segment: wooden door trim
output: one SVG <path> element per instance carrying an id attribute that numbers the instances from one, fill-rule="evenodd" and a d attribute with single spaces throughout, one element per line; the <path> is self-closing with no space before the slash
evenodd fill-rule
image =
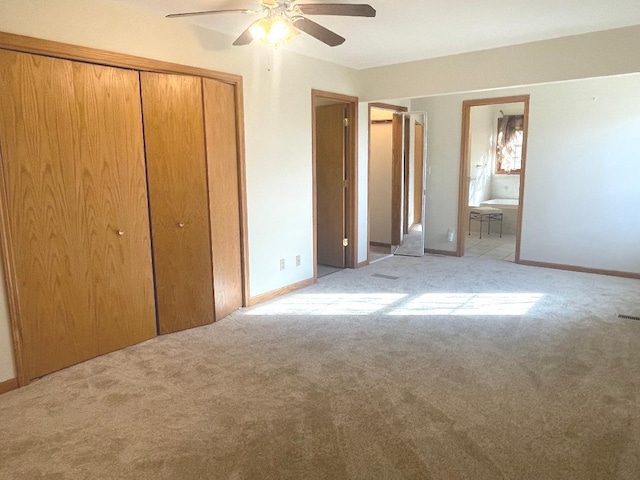
<path id="1" fill-rule="evenodd" d="M 367 234 L 367 265 L 370 260 L 369 254 L 370 234 L 370 212 L 371 184 L 370 180 L 371 176 L 371 150 L 372 144 L 371 140 L 372 132 L 371 125 L 372 127 L 372 115 L 371 113 L 373 108 L 388 110 L 394 112 L 398 111 L 401 112 L 407 112 L 409 108 L 396 105 L 378 102 L 373 102 L 368 104 L 368 146 L 367 169 Z"/>
<path id="2" fill-rule="evenodd" d="M 18 388 L 18 382 L 16 378 L 14 378 L 1 382 L 0 383 L 0 394 L 6 393 L 10 391 L 14 390 Z"/>
<path id="3" fill-rule="evenodd" d="M 357 210 L 358 200 L 357 163 L 357 155 L 358 101 L 357 97 L 313 89 L 311 93 L 312 125 L 312 200 L 313 234 L 313 279 L 317 281 L 317 223 L 316 156 L 316 120 L 315 109 L 319 99 L 332 100 L 345 103 L 349 125 L 347 143 L 348 154 L 347 159 L 347 194 L 346 199 L 347 237 L 349 241 L 345 257 L 347 268 L 358 268 L 358 223 Z"/>
<path id="4" fill-rule="evenodd" d="M 248 226 L 247 203 L 246 178 L 246 162 L 244 112 L 244 101 L 243 78 L 239 75 L 234 85 L 235 95 L 236 140 L 237 144 L 238 190 L 239 199 L 240 217 L 241 261 L 243 290 L 242 295 L 242 303 L 243 307 L 249 306 L 250 294 L 250 278 L 249 255 Z"/>
<path id="5" fill-rule="evenodd" d="M 0 32 L 0 48 L 19 52 L 36 54 L 64 59 L 144 71 L 173 74 L 177 73 L 194 76 L 211 78 L 235 85 L 242 76 L 152 59 L 87 47 L 31 37 Z"/>
<path id="6" fill-rule="evenodd" d="M 470 153 L 470 116 L 472 107 L 511 103 L 524 103 L 524 111 L 522 159 L 520 177 L 520 185 L 516 235 L 515 263 L 520 263 L 520 245 L 522 226 L 522 219 L 525 179 L 527 150 L 530 95 L 520 95 L 516 96 L 497 97 L 462 101 L 462 127 L 459 181 L 458 212 L 458 229 L 456 256 L 463 256 L 466 231 L 465 227 L 467 220 L 465 213 L 468 203 L 469 187 L 467 179 L 469 173 Z"/>
<path id="7" fill-rule="evenodd" d="M 0 147 L 0 220 L 2 227 L 0 234 L 0 254 L 4 267 L 4 279 L 8 310 L 14 357 L 17 385 L 24 386 L 29 384 L 29 378 L 25 352 L 23 346 L 22 324 L 18 299 L 18 293 L 15 263 L 15 253 L 9 238 L 9 220 L 6 213 L 9 204 L 6 177 L 4 169 L 5 162 L 2 158 L 2 152 Z"/>
<path id="8" fill-rule="evenodd" d="M 392 170 L 391 179 L 392 183 L 391 212 L 391 245 L 400 246 L 404 232 L 403 223 L 403 213 L 402 202 L 403 200 L 402 189 L 404 181 L 403 174 L 404 169 L 403 146 L 403 128 L 404 116 L 394 113 L 392 124 Z"/>
<path id="9" fill-rule="evenodd" d="M 247 200 L 246 189 L 246 172 L 243 81 L 243 76 L 119 53 L 31 37 L 0 32 L 0 49 L 108 66 L 160 73 L 179 74 L 208 78 L 234 85 L 236 102 L 235 109 L 237 129 L 239 183 L 238 188 L 240 200 L 242 270 L 243 274 L 243 306 L 247 306 L 250 298 L 249 281 Z M 22 323 L 18 303 L 18 291 L 15 273 L 14 252 L 8 237 L 8 218 L 6 217 L 7 195 L 4 171 L 0 167 L 0 223 L 2 227 L 0 234 L 0 257 L 4 265 L 4 272 L 17 382 L 19 387 L 29 384 L 28 370 L 23 346 Z"/>
<path id="10" fill-rule="evenodd" d="M 373 103 L 369 103 L 369 116 L 373 108 L 395 111 L 407 112 L 408 108 L 406 107 L 390 104 L 378 102 L 371 102 Z M 371 122 L 371 115 L 369 118 Z"/>

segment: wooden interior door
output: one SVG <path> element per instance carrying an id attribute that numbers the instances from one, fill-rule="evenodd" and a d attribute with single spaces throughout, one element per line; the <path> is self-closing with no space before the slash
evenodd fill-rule
<path id="1" fill-rule="evenodd" d="M 141 72 L 141 80 L 148 181 L 159 330 L 163 334 L 203 325 L 214 322 L 214 300 L 207 184 L 202 89 L 202 80 L 197 77 Z"/>
<path id="2" fill-rule="evenodd" d="M 340 268 L 345 268 L 345 249 L 343 242 L 345 237 L 346 217 L 345 211 L 346 205 L 345 169 L 346 151 L 346 139 L 344 119 L 346 118 L 346 104 L 341 104 L 318 106 L 315 113 L 316 152 L 317 240 L 317 263 Z"/>
<path id="3" fill-rule="evenodd" d="M 145 181 L 137 74 L 123 70 L 0 50 L 0 136 L 9 228 L 8 236 L 17 280 L 18 304 L 28 379 L 32 379 L 126 345 L 155 336 L 155 321 L 148 240 L 148 223 L 145 192 L 137 190 Z M 130 232 L 139 239 L 125 243 L 110 226 L 136 224 Z M 125 183 L 110 183 L 117 179 Z"/>
<path id="4" fill-rule="evenodd" d="M 240 201 L 236 120 L 235 111 L 235 86 L 210 79 L 203 79 L 207 163 L 209 183 L 209 204 L 211 227 L 215 312 L 217 321 L 242 306 L 242 269 L 240 215 Z"/>
<path id="5" fill-rule="evenodd" d="M 391 222 L 391 245 L 401 245 L 403 234 L 403 192 L 404 170 L 403 147 L 403 115 L 394 112 L 392 119 L 392 199 Z"/>

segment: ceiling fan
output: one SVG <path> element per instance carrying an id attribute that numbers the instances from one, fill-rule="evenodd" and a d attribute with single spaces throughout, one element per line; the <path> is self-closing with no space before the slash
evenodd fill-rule
<path id="1" fill-rule="evenodd" d="M 305 17 L 311 15 L 322 15 L 368 17 L 375 17 L 377 11 L 368 4 L 349 4 L 327 3 L 298 4 L 296 0 L 287 1 L 269 0 L 259 0 L 259 7 L 253 10 L 249 9 L 236 9 L 214 10 L 169 14 L 166 18 L 172 18 L 229 13 L 262 14 L 261 18 L 254 22 L 233 42 L 234 47 L 251 43 L 254 39 L 273 46 L 278 46 L 288 42 L 297 36 L 301 31 L 332 47 L 340 45 L 345 42 L 345 38 L 315 22 Z"/>

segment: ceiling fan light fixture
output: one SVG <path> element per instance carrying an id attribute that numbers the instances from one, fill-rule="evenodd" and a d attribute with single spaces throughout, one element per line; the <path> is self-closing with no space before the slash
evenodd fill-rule
<path id="1" fill-rule="evenodd" d="M 256 40 L 268 45 L 276 47 L 289 42 L 297 36 L 298 32 L 290 21 L 282 17 L 276 16 L 268 16 L 257 21 L 251 26 L 249 30 L 254 40 Z"/>
<path id="2" fill-rule="evenodd" d="M 267 18 L 263 18 L 255 22 L 249 29 L 250 32 L 254 40 L 263 41 L 267 38 L 267 34 L 269 30 L 270 26 Z"/>
<path id="3" fill-rule="evenodd" d="M 233 42 L 233 46 L 241 46 L 250 44 L 254 39 L 276 48 L 293 40 L 302 32 L 331 47 L 335 47 L 344 43 L 345 38 L 321 25 L 310 20 L 306 16 L 315 15 L 326 15 L 356 17 L 376 17 L 376 10 L 368 4 L 334 3 L 297 3 L 298 0 L 258 0 L 259 8 L 254 10 L 229 9 L 200 11 L 170 14 L 166 16 L 171 18 L 230 13 L 261 14 L 264 17 L 254 22 Z"/>
<path id="4" fill-rule="evenodd" d="M 268 43 L 274 45 L 279 44 L 282 42 L 286 42 L 290 35 L 293 29 L 290 23 L 281 18 L 276 18 L 271 22 L 271 27 L 267 35 Z"/>

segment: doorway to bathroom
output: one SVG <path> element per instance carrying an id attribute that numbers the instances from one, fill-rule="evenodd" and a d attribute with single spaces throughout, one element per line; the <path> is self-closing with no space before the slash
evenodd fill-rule
<path id="1" fill-rule="evenodd" d="M 524 184 L 528 127 L 529 95 L 463 101 L 463 107 L 459 199 L 457 256 L 480 256 L 515 262 L 519 262 L 521 223 L 524 193 Z"/>

